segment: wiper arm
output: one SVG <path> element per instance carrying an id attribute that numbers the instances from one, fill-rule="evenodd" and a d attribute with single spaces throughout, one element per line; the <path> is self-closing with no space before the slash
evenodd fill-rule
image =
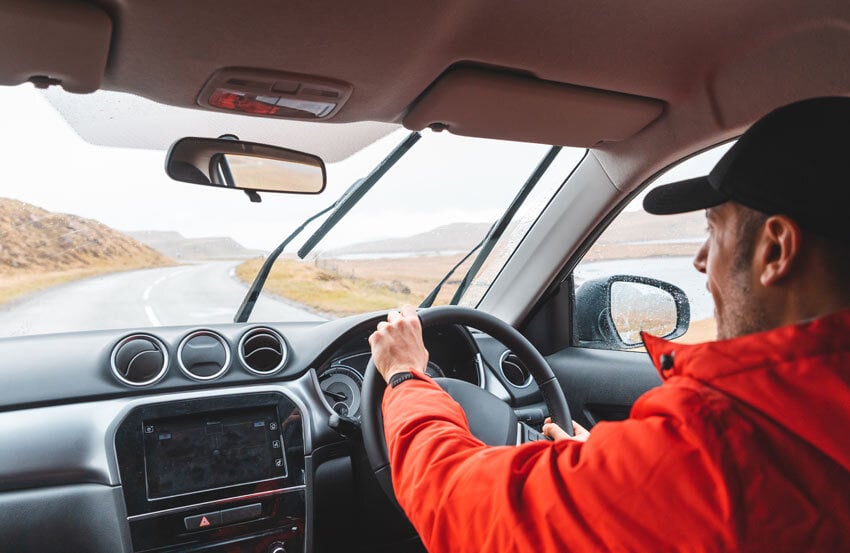
<path id="1" fill-rule="evenodd" d="M 452 298 L 450 304 L 456 305 L 465 292 L 496 244 L 519 209 L 533 189 L 548 169 L 562 148 L 558 146 L 553 146 L 540 161 L 508 208 L 494 225 L 486 237 L 480 251 L 465 275 Z"/>
<path id="2" fill-rule="evenodd" d="M 443 286 L 459 267 L 469 259 L 485 242 L 495 226 L 496 222 L 489 229 L 480 242 L 476 245 L 455 265 L 451 268 L 441 280 L 428 295 L 419 305 L 420 308 L 426 308 L 431 306 L 435 300 Z"/>
<path id="3" fill-rule="evenodd" d="M 302 232 L 305 227 L 316 219 L 328 212 L 334 210 L 315 233 L 308 239 L 298 252 L 299 257 L 303 259 L 314 247 L 372 187 L 421 137 L 420 132 L 413 132 L 403 141 L 365 177 L 357 180 L 331 205 L 309 217 L 297 228 L 274 250 L 267 257 L 250 287 L 234 318 L 234 322 L 246 322 L 250 316 L 267 278 L 274 263 L 289 243 Z"/>
<path id="4" fill-rule="evenodd" d="M 414 131 L 409 134 L 406 139 L 402 142 L 364 178 L 359 180 L 340 197 L 335 206 L 335 210 L 305 242 L 297 252 L 298 257 L 303 259 L 328 233 L 339 222 L 386 173 L 396 162 L 404 156 L 407 152 L 421 137 L 420 132 Z"/>

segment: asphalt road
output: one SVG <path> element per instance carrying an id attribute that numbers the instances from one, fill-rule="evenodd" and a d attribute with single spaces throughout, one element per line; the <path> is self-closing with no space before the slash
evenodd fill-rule
<path id="1" fill-rule="evenodd" d="M 231 322 L 248 288 L 232 276 L 237 262 L 226 261 L 174 267 L 141 270 L 96 277 L 51 288 L 0 308 L 0 337 L 58 332 L 119 328 L 138 328 L 177 325 L 198 325 Z M 321 320 L 320 317 L 279 300 L 266 296 L 261 296 L 249 321 L 259 322 Z"/>

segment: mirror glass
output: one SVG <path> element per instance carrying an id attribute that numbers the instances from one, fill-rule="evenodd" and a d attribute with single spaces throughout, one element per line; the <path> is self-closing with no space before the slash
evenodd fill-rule
<path id="1" fill-rule="evenodd" d="M 227 154 L 223 156 L 231 173 L 236 187 L 257 190 L 304 193 L 316 193 L 322 190 L 324 177 L 321 167 L 315 164 L 253 156 L 233 154 Z"/>
<path id="2" fill-rule="evenodd" d="M 310 194 L 320 193 L 325 187 L 326 177 L 324 163 L 316 156 L 283 148 L 237 140 L 188 137 L 179 140 L 172 146 L 167 156 L 166 171 L 169 176 L 178 181 L 204 185 L 257 191 Z"/>
<path id="3" fill-rule="evenodd" d="M 611 283 L 611 314 L 615 328 L 622 341 L 628 346 L 643 344 L 639 332 L 644 331 L 656 336 L 667 337 L 677 330 L 677 309 L 674 297 L 666 291 L 647 284 L 624 281 L 616 281 Z"/>

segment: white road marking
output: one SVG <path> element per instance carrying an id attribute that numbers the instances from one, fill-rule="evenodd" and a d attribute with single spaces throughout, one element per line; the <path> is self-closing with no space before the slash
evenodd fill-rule
<path id="1" fill-rule="evenodd" d="M 145 311 L 147 315 L 149 320 L 153 326 L 162 326 L 162 324 L 157 317 L 153 309 L 150 305 L 145 305 Z"/>

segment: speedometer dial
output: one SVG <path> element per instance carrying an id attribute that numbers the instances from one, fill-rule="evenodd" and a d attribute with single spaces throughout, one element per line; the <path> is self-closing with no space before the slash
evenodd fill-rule
<path id="1" fill-rule="evenodd" d="M 355 369 L 345 365 L 333 365 L 319 377 L 320 386 L 328 402 L 338 414 L 359 419 L 361 399 L 362 377 Z"/>

